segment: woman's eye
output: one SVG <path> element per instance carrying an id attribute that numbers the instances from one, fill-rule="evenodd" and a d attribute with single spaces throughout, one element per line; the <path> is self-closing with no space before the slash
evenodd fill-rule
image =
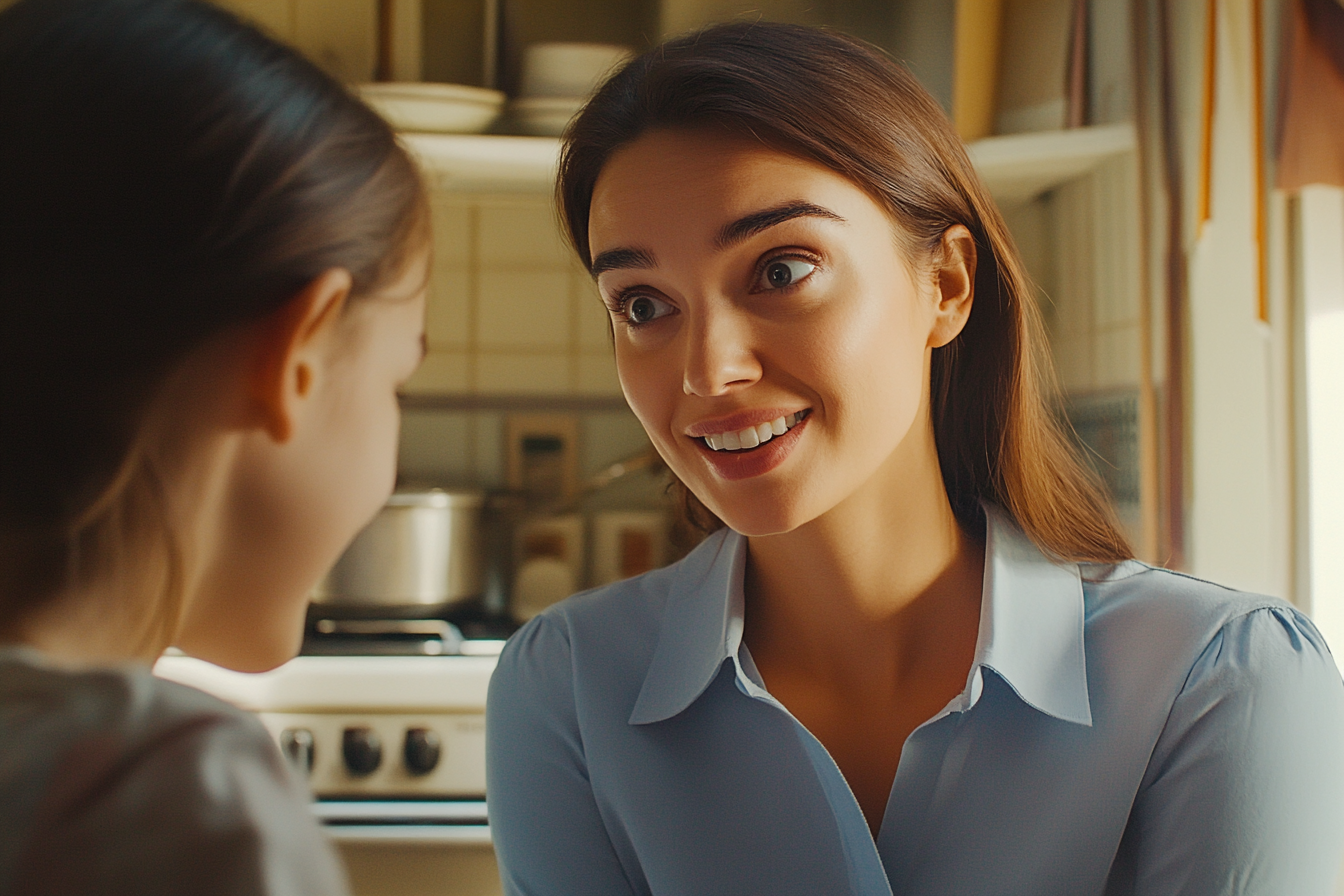
<path id="1" fill-rule="evenodd" d="M 816 269 L 816 265 L 803 259 L 795 258 L 780 258 L 768 262 L 762 271 L 760 286 L 765 289 L 780 289 L 794 284 L 804 279 Z"/>
<path id="2" fill-rule="evenodd" d="M 651 296 L 641 294 L 631 297 L 624 301 L 622 310 L 625 320 L 630 324 L 636 326 L 648 323 L 658 318 L 665 316 L 675 310 L 669 303 Z"/>

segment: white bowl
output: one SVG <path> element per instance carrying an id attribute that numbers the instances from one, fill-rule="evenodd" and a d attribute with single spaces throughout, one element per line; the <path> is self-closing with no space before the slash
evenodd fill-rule
<path id="1" fill-rule="evenodd" d="M 361 98 L 398 130 L 412 132 L 455 133 L 482 133 L 493 123 L 500 113 L 506 98 L 502 92 L 464 85 L 414 82 L 381 82 L 359 85 L 357 89 Z"/>
<path id="2" fill-rule="evenodd" d="M 628 47 L 609 44 L 558 42 L 530 44 L 523 50 L 519 95 L 528 98 L 547 97 L 562 98 L 585 97 L 591 94 L 604 79 L 634 55 Z"/>
<path id="3" fill-rule="evenodd" d="M 560 136 L 568 124 L 581 110 L 587 102 L 587 97 L 525 97 L 513 100 L 509 108 L 509 115 L 515 131 L 524 134 L 543 136 Z"/>

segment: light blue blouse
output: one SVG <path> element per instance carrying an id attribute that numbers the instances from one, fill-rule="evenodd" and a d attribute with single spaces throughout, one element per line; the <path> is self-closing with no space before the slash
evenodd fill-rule
<path id="1" fill-rule="evenodd" d="M 1280 600 L 1241 593 L 1133 561 L 1110 567 L 1052 563 L 1000 512 L 990 509 L 981 617 L 975 658 L 964 692 L 907 738 L 877 841 L 837 766 L 822 745 L 766 691 L 741 641 L 746 538 L 724 529 L 672 567 L 572 597 L 535 618 L 509 642 L 491 683 L 487 715 L 489 812 L 506 893 L 515 894 L 722 896 L 957 894 L 964 896 L 1071 896 L 1133 894 L 1311 896 L 1331 894 L 1344 843 L 1344 685 L 1322 638 L 1308 619 Z"/>

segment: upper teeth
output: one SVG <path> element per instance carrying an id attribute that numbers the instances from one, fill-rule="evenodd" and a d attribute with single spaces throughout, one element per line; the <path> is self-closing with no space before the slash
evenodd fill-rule
<path id="1" fill-rule="evenodd" d="M 703 436 L 704 441 L 714 450 L 734 450 L 754 448 L 777 435 L 782 435 L 807 415 L 805 410 L 785 416 L 779 417 L 771 421 L 737 431 Z"/>

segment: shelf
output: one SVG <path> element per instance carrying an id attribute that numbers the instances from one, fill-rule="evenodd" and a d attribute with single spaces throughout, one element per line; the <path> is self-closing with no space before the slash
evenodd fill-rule
<path id="1" fill-rule="evenodd" d="M 970 157 L 999 206 L 1006 207 L 1023 204 L 1052 189 L 1086 174 L 1110 159 L 1135 151 L 1136 143 L 1133 125 L 1127 123 L 1055 131 L 992 137 L 977 141 L 967 146 Z"/>
<path id="2" fill-rule="evenodd" d="M 483 135 L 417 134 L 401 134 L 403 142 L 431 174 L 432 186 L 439 189 L 458 192 L 549 192 L 553 187 L 557 169 L 560 144 L 559 138 Z"/>
<path id="3" fill-rule="evenodd" d="M 969 155 L 997 202 L 1006 207 L 1018 205 L 1090 171 L 1110 159 L 1133 151 L 1136 143 L 1132 124 L 1117 124 L 1048 132 L 989 137 L 968 145 Z M 558 138 L 481 135 L 405 134 L 403 140 L 430 173 L 435 188 L 461 192 L 549 192 L 553 187 L 560 146 Z"/>

